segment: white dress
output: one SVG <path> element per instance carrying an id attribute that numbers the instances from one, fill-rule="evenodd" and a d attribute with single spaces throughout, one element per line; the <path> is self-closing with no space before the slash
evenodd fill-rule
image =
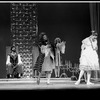
<path id="1" fill-rule="evenodd" d="M 49 46 L 47 45 L 42 47 L 42 51 L 45 55 L 44 61 L 42 67 L 42 71 L 44 72 L 48 71 L 52 72 L 55 67 L 54 56 L 52 52 L 51 53 L 51 48 L 47 47 Z"/>
<path id="2" fill-rule="evenodd" d="M 97 46 L 97 40 L 93 41 L 90 40 L 90 37 L 87 38 L 82 41 L 82 48 L 80 60 L 80 67 L 79 65 L 80 70 L 87 70 L 85 71 L 90 70 L 99 70 L 99 60 L 98 55 L 96 50 Z"/>

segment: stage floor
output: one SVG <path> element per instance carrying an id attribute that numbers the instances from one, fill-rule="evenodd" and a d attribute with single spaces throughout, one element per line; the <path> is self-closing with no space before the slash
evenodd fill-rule
<path id="1" fill-rule="evenodd" d="M 48 89 L 99 89 L 100 87 L 100 82 L 99 78 L 98 80 L 93 80 L 92 82 L 96 84 L 92 85 L 86 85 L 84 82 L 78 85 L 75 85 L 75 82 L 77 81 L 74 81 L 69 78 L 51 78 L 51 82 L 48 86 L 46 83 L 47 78 L 46 80 L 46 78 L 41 78 L 40 83 L 41 84 L 37 85 L 36 80 L 36 78 L 24 79 L 25 78 L 21 79 L 0 79 L 0 90 L 33 90 Z"/>

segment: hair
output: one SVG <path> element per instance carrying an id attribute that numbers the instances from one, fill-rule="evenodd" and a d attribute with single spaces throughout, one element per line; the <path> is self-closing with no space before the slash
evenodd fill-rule
<path id="1" fill-rule="evenodd" d="M 91 31 L 93 36 L 97 36 L 98 35 L 96 31 L 93 30 Z"/>
<path id="2" fill-rule="evenodd" d="M 45 35 L 47 34 L 45 32 L 41 32 L 39 36 L 39 39 L 43 38 L 44 34 Z"/>
<path id="3" fill-rule="evenodd" d="M 95 32 L 96 33 L 92 33 L 93 36 L 97 36 L 99 35 Z"/>
<path id="4" fill-rule="evenodd" d="M 54 43 L 61 43 L 61 39 L 59 38 L 55 38 Z"/>
<path id="5" fill-rule="evenodd" d="M 11 52 L 16 52 L 16 47 L 14 46 L 11 47 Z"/>

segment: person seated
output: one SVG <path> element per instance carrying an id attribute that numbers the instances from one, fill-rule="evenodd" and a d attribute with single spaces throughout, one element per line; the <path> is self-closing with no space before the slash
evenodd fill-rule
<path id="1" fill-rule="evenodd" d="M 21 60 L 20 53 L 19 55 L 16 51 L 16 47 L 14 46 L 11 47 L 11 52 L 10 53 L 7 57 L 6 65 L 7 67 L 7 78 L 21 78 L 22 74 L 23 74 L 22 71 L 22 64 L 23 64 Z"/>

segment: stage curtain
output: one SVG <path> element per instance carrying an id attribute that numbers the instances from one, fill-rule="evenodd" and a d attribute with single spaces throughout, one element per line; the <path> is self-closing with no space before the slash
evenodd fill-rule
<path id="1" fill-rule="evenodd" d="M 91 32 L 93 30 L 97 32 L 98 34 L 98 52 L 97 50 L 99 58 L 100 60 L 100 36 L 99 29 L 100 29 L 99 25 L 100 27 L 99 22 L 99 10 L 100 12 L 99 8 L 100 10 L 99 4 L 100 6 L 100 3 L 91 3 L 89 4 L 90 14 L 90 20 L 91 28 Z M 92 71 L 91 79 L 92 78 L 96 79 L 100 78 L 100 71 Z M 100 61 L 99 62 L 100 64 Z"/>

